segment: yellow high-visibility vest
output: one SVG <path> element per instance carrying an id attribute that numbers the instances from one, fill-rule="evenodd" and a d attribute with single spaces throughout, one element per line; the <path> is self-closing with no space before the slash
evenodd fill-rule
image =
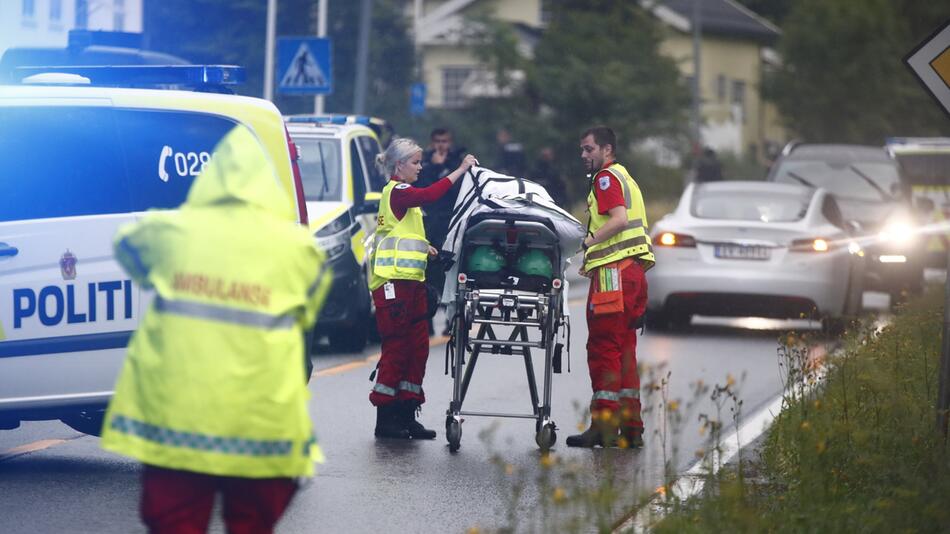
<path id="1" fill-rule="evenodd" d="M 397 219 L 391 207 L 391 197 L 393 189 L 412 187 L 408 184 L 390 181 L 382 191 L 373 258 L 373 270 L 370 282 L 370 289 L 374 290 L 392 279 L 424 281 L 428 255 L 429 244 L 425 236 L 422 211 L 419 207 L 409 208 L 401 220 Z"/>
<path id="2" fill-rule="evenodd" d="M 287 202 L 271 164 L 253 134 L 238 125 L 216 148 L 215 157 L 193 184 L 186 202 L 178 211 L 149 212 L 141 221 L 121 228 L 114 242 L 117 259 L 141 287 L 155 289 L 152 303 L 130 343 L 127 356 L 106 415 L 101 445 L 106 449 L 138 459 L 145 464 L 214 475 L 253 478 L 296 477 L 313 474 L 313 461 L 323 459 L 314 437 L 307 406 L 309 395 L 304 374 L 305 334 L 315 320 L 332 278 L 309 232 L 287 218 Z"/>
<path id="3" fill-rule="evenodd" d="M 584 270 L 589 271 L 597 267 L 629 257 L 638 258 L 645 270 L 650 268 L 655 262 L 642 195 L 636 183 L 625 168 L 618 163 L 614 163 L 605 170 L 618 179 L 623 188 L 623 192 L 627 217 L 627 226 L 608 240 L 589 247 L 585 253 Z M 590 218 L 589 232 L 595 233 L 610 219 L 609 214 L 600 214 L 594 189 L 600 184 L 592 184 L 588 197 L 588 207 Z"/>

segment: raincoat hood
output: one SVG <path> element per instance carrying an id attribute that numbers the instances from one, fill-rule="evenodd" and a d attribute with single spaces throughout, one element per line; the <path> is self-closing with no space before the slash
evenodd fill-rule
<path id="1" fill-rule="evenodd" d="M 281 185 L 275 168 L 262 145 L 250 130 L 242 125 L 237 125 L 219 143 L 210 162 L 196 179 L 182 208 L 241 204 L 261 209 L 283 219 L 295 221 L 296 216 L 289 200 Z"/>

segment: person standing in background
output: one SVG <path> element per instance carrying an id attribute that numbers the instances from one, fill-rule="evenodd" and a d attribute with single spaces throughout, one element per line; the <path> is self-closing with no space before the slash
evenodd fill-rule
<path id="1" fill-rule="evenodd" d="M 531 178 L 543 186 L 556 204 L 569 211 L 566 187 L 555 165 L 555 154 L 553 148 L 546 146 L 539 151 L 539 156 L 536 162 Z"/>

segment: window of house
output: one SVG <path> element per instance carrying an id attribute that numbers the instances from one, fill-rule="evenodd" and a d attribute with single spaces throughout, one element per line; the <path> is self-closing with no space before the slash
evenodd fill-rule
<path id="1" fill-rule="evenodd" d="M 75 23 L 75 27 L 78 29 L 86 29 L 88 26 L 88 0 L 76 0 Z"/>
<path id="2" fill-rule="evenodd" d="M 62 16 L 62 0 L 50 0 L 50 7 L 49 18 L 51 23 L 60 23 Z"/>
<path id="3" fill-rule="evenodd" d="M 725 75 L 719 74 L 717 77 L 716 91 L 717 95 L 717 101 L 720 103 L 725 103 L 727 96 L 727 81 Z"/>
<path id="4" fill-rule="evenodd" d="M 466 99 L 462 93 L 462 88 L 465 82 L 473 70 L 471 67 L 446 67 L 442 69 L 443 79 L 443 106 L 447 108 L 457 108 L 466 105 Z"/>
<path id="5" fill-rule="evenodd" d="M 540 11 L 539 18 L 541 23 L 546 25 L 551 22 L 552 14 L 552 0 L 540 0 Z"/>
<path id="6" fill-rule="evenodd" d="M 35 17 L 35 0 L 22 0 L 21 5 L 21 25 L 25 27 L 32 28 L 36 26 Z"/>
<path id="7" fill-rule="evenodd" d="M 737 107 L 743 123 L 746 123 L 746 82 L 741 80 L 733 80 L 732 87 L 732 104 Z"/>
<path id="8" fill-rule="evenodd" d="M 113 21 L 113 31 L 124 31 L 125 13 L 125 0 L 114 0 Z"/>

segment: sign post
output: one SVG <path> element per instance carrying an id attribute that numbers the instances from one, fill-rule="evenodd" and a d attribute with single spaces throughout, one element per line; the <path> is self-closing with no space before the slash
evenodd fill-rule
<path id="1" fill-rule="evenodd" d="M 286 94 L 315 95 L 324 95 L 332 93 L 331 39 L 307 37 L 283 37 L 278 39 L 278 92 Z"/>
<path id="2" fill-rule="evenodd" d="M 922 42 L 904 58 L 904 62 L 914 73 L 927 91 L 931 94 L 950 117 L 950 21 L 947 21 L 944 25 Z M 936 415 L 937 430 L 946 438 L 950 419 L 950 256 L 948 256 L 948 272 L 945 284 L 944 317 L 942 332 L 941 358 Z"/>
<path id="3" fill-rule="evenodd" d="M 422 115 L 425 111 L 426 87 L 426 83 L 415 83 L 411 85 L 410 94 L 410 113 L 413 115 Z"/>

